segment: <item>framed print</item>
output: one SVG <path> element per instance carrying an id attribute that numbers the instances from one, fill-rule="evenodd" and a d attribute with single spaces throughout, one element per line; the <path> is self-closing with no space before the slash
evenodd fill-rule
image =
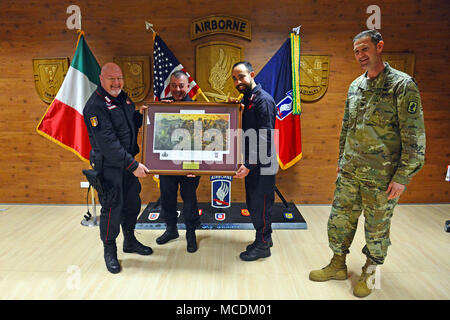
<path id="1" fill-rule="evenodd" d="M 157 102 L 145 103 L 148 107 L 144 115 L 143 154 L 143 162 L 152 174 L 181 175 L 234 175 L 241 163 L 241 112 L 239 104 L 201 102 L 185 102 L 173 101 L 169 103 Z"/>

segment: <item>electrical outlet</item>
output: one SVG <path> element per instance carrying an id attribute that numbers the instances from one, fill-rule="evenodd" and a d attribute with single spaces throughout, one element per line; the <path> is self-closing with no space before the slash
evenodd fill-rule
<path id="1" fill-rule="evenodd" d="M 82 181 L 81 183 L 80 181 L 80 187 L 83 188 L 89 188 L 89 182 Z"/>

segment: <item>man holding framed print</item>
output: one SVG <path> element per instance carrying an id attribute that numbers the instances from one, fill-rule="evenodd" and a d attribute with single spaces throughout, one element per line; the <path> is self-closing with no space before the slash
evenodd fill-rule
<path id="1" fill-rule="evenodd" d="M 237 171 L 235 177 L 240 179 L 245 178 L 246 202 L 256 233 L 255 241 L 247 247 L 245 251 L 240 254 L 240 258 L 245 261 L 251 261 L 271 256 L 270 248 L 273 244 L 271 237 L 272 230 L 271 226 L 272 214 L 272 208 L 274 203 L 275 175 L 278 169 L 278 163 L 275 150 L 273 135 L 275 126 L 276 106 L 273 98 L 254 81 L 255 74 L 253 68 L 249 62 L 243 61 L 235 64 L 232 69 L 232 79 L 237 90 L 244 95 L 242 102 L 244 106 L 242 117 L 242 128 L 244 132 L 243 146 L 244 150 L 244 163 Z M 256 137 L 257 141 L 252 141 L 251 136 Z"/>
<path id="2" fill-rule="evenodd" d="M 100 202 L 102 206 L 100 218 L 100 237 L 104 246 L 104 258 L 107 269 L 112 273 L 117 273 L 122 270 L 117 257 L 116 239 L 122 226 L 124 238 L 123 251 L 129 253 L 136 253 L 142 255 L 149 255 L 154 252 L 151 248 L 140 243 L 133 234 L 141 206 L 140 194 L 141 190 L 141 185 L 138 178 L 145 178 L 148 173 L 148 168 L 143 164 L 136 161 L 135 157 L 139 152 L 137 140 L 138 130 L 142 123 L 142 114 L 136 109 L 133 102 L 123 90 L 124 82 L 122 71 L 117 64 L 109 62 L 102 67 L 100 75 L 100 84 L 90 97 L 83 110 L 84 118 L 92 148 L 90 155 L 90 163 L 95 171 L 96 179 L 102 190 L 97 189 Z"/>
<path id="3" fill-rule="evenodd" d="M 156 239 L 157 244 L 161 245 L 166 243 L 171 240 L 179 237 L 177 225 L 178 216 L 177 209 L 177 202 L 178 186 L 180 186 L 180 194 L 183 201 L 183 212 L 186 228 L 187 251 L 191 253 L 196 252 L 198 248 L 196 240 L 195 230 L 200 224 L 200 219 L 197 201 L 196 191 L 199 184 L 200 177 L 191 175 L 186 176 L 182 175 L 160 175 L 160 196 L 162 215 L 166 223 L 166 230 L 161 236 Z M 188 94 L 189 86 L 188 76 L 183 70 L 179 70 L 172 73 L 170 77 L 170 88 L 171 98 L 165 98 L 162 102 L 169 103 L 173 101 L 193 101 Z"/>

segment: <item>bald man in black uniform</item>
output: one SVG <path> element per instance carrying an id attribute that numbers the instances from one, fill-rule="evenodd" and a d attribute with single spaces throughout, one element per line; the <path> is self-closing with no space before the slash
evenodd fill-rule
<path id="1" fill-rule="evenodd" d="M 136 161 L 134 157 L 139 151 L 137 140 L 138 131 L 142 123 L 142 114 L 135 109 L 135 105 L 123 90 L 124 83 L 123 76 L 119 65 L 112 63 L 106 63 L 102 68 L 100 76 L 101 83 L 89 99 L 83 111 L 91 145 L 90 161 L 93 168 L 101 174 L 103 192 L 99 194 L 99 199 L 102 206 L 100 218 L 100 237 L 104 245 L 104 257 L 107 269 L 112 273 L 119 273 L 121 268 L 117 258 L 116 239 L 120 231 L 121 224 L 124 235 L 123 252 L 136 253 L 143 255 L 149 255 L 153 252 L 151 248 L 143 245 L 134 237 L 134 230 L 137 218 L 141 208 L 141 202 L 140 197 L 141 185 L 138 178 L 146 177 L 148 170 L 143 164 Z"/>

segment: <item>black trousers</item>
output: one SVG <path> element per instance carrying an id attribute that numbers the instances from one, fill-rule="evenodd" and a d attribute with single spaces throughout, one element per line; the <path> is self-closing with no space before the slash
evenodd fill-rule
<path id="1" fill-rule="evenodd" d="M 250 213 L 252 222 L 256 231 L 256 241 L 264 244 L 271 240 L 271 236 L 272 230 L 271 226 L 272 222 L 272 211 L 274 203 L 275 175 L 261 175 L 259 167 L 251 171 L 245 178 L 246 200 L 247 207 Z"/>
<path id="2" fill-rule="evenodd" d="M 196 191 L 199 184 L 200 177 L 198 176 L 193 178 L 185 176 L 180 176 L 160 175 L 160 197 L 162 212 L 162 216 L 168 227 L 176 228 L 177 220 L 177 204 L 178 184 L 180 187 L 180 194 L 183 201 L 183 207 L 182 211 L 185 223 L 187 229 L 196 229 L 200 224 L 200 218 L 198 210 Z"/>
<path id="3" fill-rule="evenodd" d="M 141 185 L 137 177 L 129 172 L 119 168 L 104 167 L 103 170 L 104 189 L 109 195 L 107 199 L 99 194 L 99 198 L 102 205 L 100 219 L 100 237 L 104 244 L 113 244 L 120 231 L 120 224 L 126 230 L 134 230 L 141 207 L 141 201 L 140 197 Z"/>

